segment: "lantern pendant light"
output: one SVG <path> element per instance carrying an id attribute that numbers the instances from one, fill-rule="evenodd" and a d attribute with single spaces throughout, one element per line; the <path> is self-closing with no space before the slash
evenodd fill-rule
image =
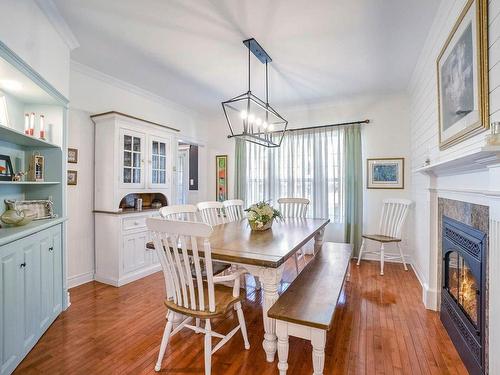
<path id="1" fill-rule="evenodd" d="M 268 64 L 273 60 L 254 38 L 243 40 L 243 44 L 248 48 L 248 91 L 238 96 L 223 102 L 222 107 L 231 133 L 227 138 L 239 138 L 260 145 L 271 148 L 279 147 L 281 145 L 288 123 L 280 114 L 269 105 L 268 74 Z M 254 95 L 251 91 L 251 79 L 250 52 L 252 52 L 259 61 L 265 65 L 265 82 L 266 96 L 265 101 Z"/>

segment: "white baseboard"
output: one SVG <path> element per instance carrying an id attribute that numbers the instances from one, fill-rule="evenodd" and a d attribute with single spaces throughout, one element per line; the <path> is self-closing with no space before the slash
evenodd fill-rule
<path id="1" fill-rule="evenodd" d="M 424 280 L 421 273 L 416 264 L 412 264 L 412 267 L 417 278 L 422 288 L 422 300 L 426 309 L 438 311 L 440 307 L 438 302 L 440 297 L 438 290 L 431 289 L 427 283 L 422 280 Z"/>
<path id="2" fill-rule="evenodd" d="M 130 273 L 125 276 L 118 279 L 113 278 L 103 275 L 95 274 L 95 281 L 96 281 L 117 287 L 119 287 L 142 278 L 162 270 L 161 269 L 161 264 L 157 264 L 151 266 L 147 268 L 142 269 L 133 273 Z"/>
<path id="3" fill-rule="evenodd" d="M 68 288 L 72 288 L 86 283 L 94 280 L 94 273 L 92 272 L 89 272 L 85 273 L 69 277 L 67 280 Z"/>

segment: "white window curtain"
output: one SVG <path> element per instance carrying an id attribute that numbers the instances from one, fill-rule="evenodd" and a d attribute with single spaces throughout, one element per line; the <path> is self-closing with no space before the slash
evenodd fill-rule
<path id="1" fill-rule="evenodd" d="M 344 127 L 331 127 L 315 130 L 309 130 L 288 132 L 280 148 L 268 148 L 249 143 L 241 147 L 237 152 L 246 171 L 246 180 L 241 182 L 246 185 L 244 198 L 247 205 L 260 201 L 270 201 L 272 205 L 277 205 L 277 199 L 281 197 L 301 197 L 309 199 L 311 203 L 308 212 L 308 217 L 321 218 L 328 218 L 335 223 L 342 223 L 344 218 L 343 205 L 343 167 Z"/>

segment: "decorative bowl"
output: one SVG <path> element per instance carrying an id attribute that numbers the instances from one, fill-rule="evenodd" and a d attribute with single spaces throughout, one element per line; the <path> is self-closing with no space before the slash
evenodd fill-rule
<path id="1" fill-rule="evenodd" d="M 0 216 L 0 220 L 4 223 L 10 225 L 21 226 L 29 224 L 35 217 L 35 213 L 28 209 L 19 210 L 9 209 Z"/>
<path id="2" fill-rule="evenodd" d="M 249 224 L 253 232 L 254 231 L 264 231 L 270 229 L 272 226 L 274 219 L 269 220 L 267 223 L 260 227 L 257 225 L 256 221 L 250 221 L 249 219 Z"/>

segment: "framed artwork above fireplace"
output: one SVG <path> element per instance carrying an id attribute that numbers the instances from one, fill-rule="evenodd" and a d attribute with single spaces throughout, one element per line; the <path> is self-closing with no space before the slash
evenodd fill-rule
<path id="1" fill-rule="evenodd" d="M 488 76 L 488 21 L 487 16 L 488 0 L 469 0 L 455 24 L 437 59 L 437 75 L 439 131 L 439 145 L 441 150 L 448 148 L 488 128 L 489 124 L 489 118 L 488 103 L 489 99 Z"/>

